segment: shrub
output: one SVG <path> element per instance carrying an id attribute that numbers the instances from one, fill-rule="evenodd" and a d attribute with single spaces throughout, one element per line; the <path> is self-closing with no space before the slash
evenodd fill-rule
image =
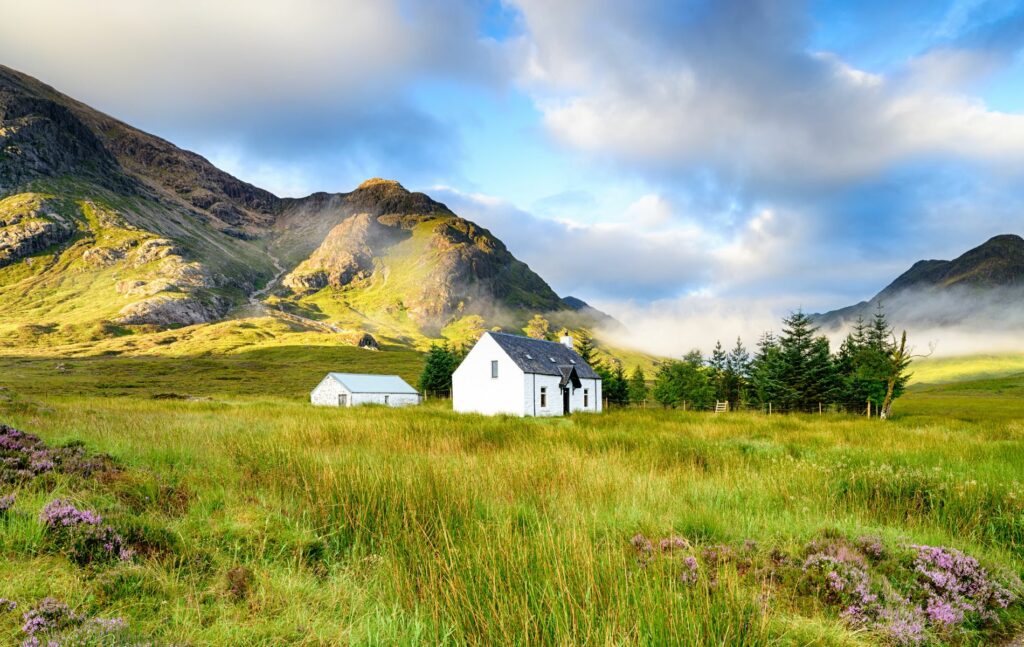
<path id="1" fill-rule="evenodd" d="M 105 455 L 90 454 L 79 444 L 53 448 L 49 447 L 37 436 L 0 424 L 0 483 L 23 483 L 28 482 L 43 474 L 53 471 L 80 476 L 87 478 L 99 472 L 111 472 L 117 469 L 112 459 Z"/>
<path id="2" fill-rule="evenodd" d="M 102 516 L 90 510 L 80 510 L 69 502 L 57 499 L 46 505 L 40 515 L 40 521 L 44 524 L 48 536 L 55 545 L 77 564 L 82 565 L 94 562 L 129 561 L 133 554 L 126 542 L 111 526 L 103 524 Z"/>
<path id="3" fill-rule="evenodd" d="M 22 642 L 22 647 L 38 647 L 56 645 L 128 645 L 126 640 L 127 622 L 122 618 L 98 618 L 76 613 L 66 604 L 55 599 L 48 597 L 23 614 L 22 632 L 28 637 Z"/>

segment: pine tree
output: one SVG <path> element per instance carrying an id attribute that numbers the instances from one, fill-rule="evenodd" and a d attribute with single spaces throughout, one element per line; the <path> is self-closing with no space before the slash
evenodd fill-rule
<path id="1" fill-rule="evenodd" d="M 893 333 L 885 315 L 883 305 L 879 302 L 871 322 L 866 328 L 865 337 L 865 345 L 879 352 L 887 352 L 891 350 Z"/>
<path id="2" fill-rule="evenodd" d="M 602 393 L 609 403 L 617 405 L 625 405 L 629 403 L 629 388 L 624 369 L 621 362 L 616 361 L 614 369 L 611 371 L 603 370 L 602 381 Z"/>
<path id="3" fill-rule="evenodd" d="M 535 314 L 529 321 L 523 331 L 527 336 L 535 339 L 546 340 L 550 334 L 550 323 L 539 314 Z"/>
<path id="4" fill-rule="evenodd" d="M 441 395 L 446 396 L 450 394 L 452 389 L 452 375 L 459 364 L 459 356 L 446 343 L 440 345 L 432 344 L 428 352 L 422 373 L 419 382 L 419 387 L 422 392 L 432 395 Z"/>
<path id="5" fill-rule="evenodd" d="M 708 361 L 708 367 L 710 371 L 710 377 L 714 388 L 716 400 L 729 400 L 728 387 L 729 378 L 728 373 L 728 357 L 722 346 L 720 339 L 716 344 Z"/>
<path id="6" fill-rule="evenodd" d="M 726 399 L 735 404 L 739 404 L 747 400 L 747 390 L 749 382 L 750 356 L 739 337 L 737 337 L 736 344 L 729 354 L 726 360 Z"/>
<path id="7" fill-rule="evenodd" d="M 798 310 L 783 321 L 784 329 L 779 341 L 780 357 L 782 368 L 781 380 L 786 386 L 786 397 L 781 407 L 788 410 L 816 410 L 819 404 L 830 401 L 835 391 L 835 372 L 832 362 L 827 338 L 816 335 L 818 328 L 814 326 L 809 316 Z"/>
<path id="8" fill-rule="evenodd" d="M 757 351 L 750 365 L 750 381 L 754 397 L 759 404 L 766 408 L 770 406 L 775 410 L 780 410 L 784 403 L 792 399 L 787 386 L 783 379 L 783 365 L 779 343 L 777 339 L 771 332 L 767 332 L 759 339 Z"/>
<path id="9" fill-rule="evenodd" d="M 638 365 L 631 374 L 628 383 L 628 393 L 630 402 L 634 404 L 639 404 L 646 401 L 648 394 L 648 388 L 646 382 L 646 377 L 642 368 Z"/>
<path id="10" fill-rule="evenodd" d="M 586 363 L 596 370 L 600 364 L 596 357 L 596 352 L 597 348 L 592 335 L 587 329 L 580 329 L 576 334 L 574 342 L 575 350 Z"/>

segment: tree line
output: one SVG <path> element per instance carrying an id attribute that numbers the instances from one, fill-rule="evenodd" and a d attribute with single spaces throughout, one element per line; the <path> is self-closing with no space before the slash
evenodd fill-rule
<path id="1" fill-rule="evenodd" d="M 769 332 L 761 336 L 752 355 L 738 337 L 732 350 L 726 352 L 719 341 L 708 359 L 693 350 L 680 360 L 666 362 L 659 367 L 652 391 L 653 398 L 663 406 L 708 409 L 720 401 L 727 401 L 734 407 L 770 408 L 774 411 L 819 411 L 825 408 L 858 412 L 870 409 L 882 417 L 888 417 L 893 401 L 903 394 L 909 377 L 910 352 L 907 348 L 905 332 L 898 341 L 881 306 L 869 322 L 860 318 L 834 354 L 827 338 L 820 334 L 810 317 L 798 311 L 785 318 L 779 335 Z"/>
<path id="2" fill-rule="evenodd" d="M 574 332 L 574 348 L 602 379 L 602 395 L 608 404 L 621 406 L 645 403 L 651 398 L 666 408 L 711 409 L 719 402 L 729 402 L 732 408 L 760 408 L 779 412 L 833 410 L 857 412 L 868 410 L 887 418 L 894 400 L 902 395 L 910 376 L 907 370 L 911 359 L 905 332 L 898 340 L 881 306 L 869 321 L 860 318 L 835 352 L 808 315 L 798 311 L 783 319 L 781 334 L 764 333 L 751 353 L 739 337 L 728 352 L 719 341 L 708 358 L 695 349 L 679 359 L 660 363 L 651 385 L 640 365 L 627 375 L 621 361 L 598 358 L 596 343 L 586 328 Z M 420 380 L 420 390 L 432 396 L 447 396 L 451 394 L 452 374 L 464 357 L 466 349 L 443 344 L 430 347 Z M 531 337 L 548 340 L 552 337 L 548 321 L 536 314 L 522 331 Z"/>

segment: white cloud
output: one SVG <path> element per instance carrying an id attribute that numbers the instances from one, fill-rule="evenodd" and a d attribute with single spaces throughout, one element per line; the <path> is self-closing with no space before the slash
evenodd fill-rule
<path id="1" fill-rule="evenodd" d="M 534 94 L 551 134 L 569 147 L 643 168 L 670 169 L 711 167 L 726 175 L 764 183 L 792 185 L 844 181 L 878 173 L 896 163 L 931 155 L 951 155 L 998 164 L 1024 162 L 1024 115 L 998 112 L 958 89 L 990 68 L 994 59 L 969 51 L 941 50 L 916 58 L 904 73 L 885 77 L 858 69 L 834 55 L 804 51 L 805 28 L 797 10 L 784 4 L 726 2 L 689 6 L 685 3 L 622 3 L 605 0 L 550 3 L 537 0 L 520 1 L 529 31 L 529 60 L 523 65 L 523 83 Z"/>

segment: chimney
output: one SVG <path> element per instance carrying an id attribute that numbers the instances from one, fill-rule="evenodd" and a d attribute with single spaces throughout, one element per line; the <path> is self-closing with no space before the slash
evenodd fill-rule
<path id="1" fill-rule="evenodd" d="M 560 342 L 569 349 L 572 350 L 574 349 L 574 341 L 572 336 L 568 334 L 563 334 L 560 339 Z"/>

